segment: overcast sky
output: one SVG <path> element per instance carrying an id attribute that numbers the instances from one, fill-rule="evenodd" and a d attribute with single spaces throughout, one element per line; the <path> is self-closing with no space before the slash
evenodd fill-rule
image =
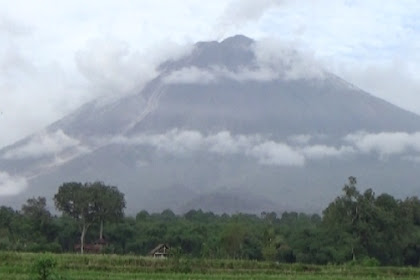
<path id="1" fill-rule="evenodd" d="M 0 1 L 1 8 L 0 15 L 0 147 L 7 145 L 29 134 L 37 131 L 75 109 L 82 104 L 96 97 L 126 94 L 139 89 L 144 83 L 155 75 L 154 66 L 163 59 L 185 53 L 193 42 L 207 40 L 219 40 L 235 34 L 242 34 L 257 39 L 272 38 L 309 53 L 326 68 L 363 89 L 406 109 L 420 114 L 420 18 L 420 1 L 412 0 L 333 0 L 232 0 L 195 1 L 191 0 L 85 1 L 74 0 L 68 1 Z"/>

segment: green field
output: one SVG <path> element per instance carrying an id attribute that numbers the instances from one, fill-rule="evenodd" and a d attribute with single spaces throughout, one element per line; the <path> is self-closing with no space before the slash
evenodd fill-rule
<path id="1" fill-rule="evenodd" d="M 283 264 L 267 262 L 232 260 L 175 259 L 160 260 L 142 257 L 132 256 L 102 255 L 86 255 L 66 254 L 48 255 L 28 253 L 18 253 L 2 252 L 0 256 L 0 280 L 23 279 L 37 279 L 34 270 L 34 265 L 41 258 L 47 256 L 52 258 L 57 262 L 52 279 L 134 279 L 420 279 L 420 269 L 407 267 L 366 267 L 346 265 L 335 266 L 335 265 L 322 266 L 295 264 Z"/>

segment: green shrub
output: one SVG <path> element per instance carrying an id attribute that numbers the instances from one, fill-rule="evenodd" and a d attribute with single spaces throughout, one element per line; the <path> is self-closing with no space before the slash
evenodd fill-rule
<path id="1" fill-rule="evenodd" d="M 362 259 L 360 263 L 362 266 L 369 267 L 375 267 L 380 266 L 380 262 L 375 258 L 366 257 Z"/>
<path id="2" fill-rule="evenodd" d="M 37 280 L 46 280 L 51 279 L 54 270 L 57 264 L 55 260 L 51 255 L 45 254 L 38 258 L 35 262 L 34 267 L 34 271 L 36 275 L 35 278 Z"/>

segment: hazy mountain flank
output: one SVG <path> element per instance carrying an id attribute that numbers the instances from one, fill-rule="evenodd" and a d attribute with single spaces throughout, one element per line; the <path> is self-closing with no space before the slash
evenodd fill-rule
<path id="1" fill-rule="evenodd" d="M 196 44 L 191 53 L 175 61 L 167 61 L 160 66 L 160 75 L 150 82 L 137 94 L 122 97 L 111 102 L 92 101 L 44 130 L 0 151 L 0 174 L 10 186 L 10 192 L 1 194 L 0 203 L 15 204 L 35 195 L 53 196 L 60 184 L 66 181 L 86 181 L 101 180 L 118 186 L 126 195 L 129 212 L 133 213 L 143 209 L 158 211 L 169 208 L 179 211 L 195 208 L 220 212 L 282 210 L 318 211 L 337 194 L 349 175 L 357 176 L 364 187 L 372 187 L 378 192 L 386 191 L 401 196 L 416 194 L 419 187 L 415 180 L 420 164 L 420 117 L 364 92 L 332 74 L 325 71 L 314 62 L 293 50 L 274 48 L 239 35 L 217 42 L 201 42 Z"/>

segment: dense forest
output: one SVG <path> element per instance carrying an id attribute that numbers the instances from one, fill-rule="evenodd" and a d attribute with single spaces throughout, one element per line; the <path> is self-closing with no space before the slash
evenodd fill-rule
<path id="1" fill-rule="evenodd" d="M 343 189 L 343 193 L 328 205 L 321 215 L 290 212 L 264 212 L 259 215 L 249 214 L 218 215 L 200 210 L 191 210 L 182 215 L 176 215 L 169 209 L 159 213 L 150 213 L 142 211 L 133 216 L 125 216 L 123 211 L 125 207 L 124 194 L 120 193 L 116 187 L 108 186 L 101 182 L 87 183 L 63 183 L 54 198 L 55 208 L 63 214 L 56 217 L 48 211 L 46 199 L 42 197 L 29 199 L 19 210 L 4 206 L 0 207 L 0 250 L 8 251 L 49 252 L 73 252 L 83 244 L 92 244 L 99 240 L 106 240 L 107 245 L 102 249 L 102 253 L 131 254 L 145 255 L 158 244 L 163 243 L 169 244 L 173 255 L 196 258 L 224 258 L 263 260 L 291 263 L 336 264 L 351 262 L 375 265 L 407 265 L 418 266 L 420 259 L 420 200 L 416 197 L 411 197 L 401 200 L 387 194 L 376 195 L 371 188 L 361 193 L 357 188 L 356 178 L 350 177 Z"/>

